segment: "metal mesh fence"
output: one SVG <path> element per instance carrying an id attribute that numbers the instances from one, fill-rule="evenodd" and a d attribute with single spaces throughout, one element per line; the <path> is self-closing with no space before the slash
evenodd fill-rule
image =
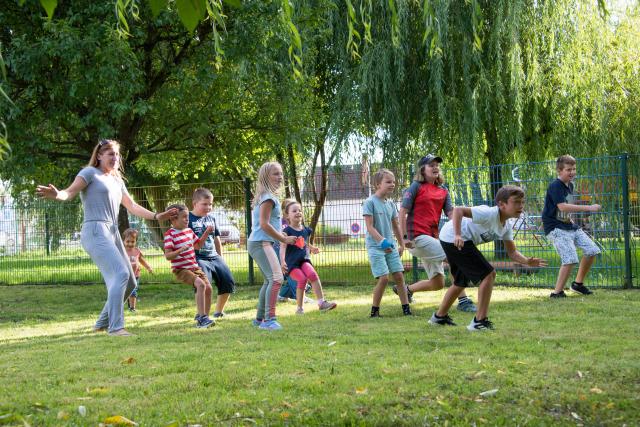
<path id="1" fill-rule="evenodd" d="M 82 221 L 82 208 L 78 200 L 62 203 L 31 199 L 15 200 L 6 195 L 0 199 L 0 284 L 38 283 L 97 283 L 102 281 L 100 274 L 80 245 L 79 233 Z M 640 233 L 640 207 L 638 196 L 640 155 L 578 159 L 578 175 L 575 182 L 576 204 L 602 204 L 601 212 L 575 215 L 574 221 L 580 224 L 602 250 L 589 276 L 589 286 L 615 288 L 638 285 L 631 277 L 637 277 Z M 442 170 L 455 206 L 493 205 L 493 195 L 502 184 L 520 185 L 527 193 L 526 212 L 512 224 L 517 247 L 523 254 L 547 259 L 550 267 L 533 269 L 511 262 L 500 243 L 489 243 L 479 247 L 498 272 L 498 284 L 553 288 L 559 267 L 559 258 L 542 230 L 541 213 L 547 186 L 556 176 L 555 161 L 521 164 L 510 164 Z M 364 242 L 365 230 L 361 204 L 370 194 L 371 175 L 358 165 L 332 169 L 327 173 L 326 198 L 321 210 L 318 201 L 321 197 L 322 179 L 320 172 L 298 179 L 307 226 L 316 212 L 315 243 L 322 251 L 312 258 L 323 284 L 373 283 Z M 238 283 L 260 283 L 262 279 L 258 267 L 251 264 L 246 249 L 246 238 L 250 227 L 247 210 L 253 186 L 247 180 L 240 181 L 129 188 L 129 192 L 138 203 L 154 211 L 162 211 L 171 203 L 184 203 L 191 209 L 193 189 L 206 186 L 214 195 L 214 212 L 221 234 L 224 256 Z M 130 226 L 139 230 L 138 244 L 155 271 L 154 276 L 142 271 L 142 282 L 175 282 L 162 250 L 162 234 L 170 224 L 129 217 Z M 403 256 L 407 284 L 426 277 L 421 266 L 406 252 Z M 397 170 L 395 198 L 399 205 L 401 191 L 410 184 L 409 170 Z"/>

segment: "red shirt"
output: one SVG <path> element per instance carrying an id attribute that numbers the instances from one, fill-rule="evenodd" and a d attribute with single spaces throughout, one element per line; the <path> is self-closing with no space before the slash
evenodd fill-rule
<path id="1" fill-rule="evenodd" d="M 172 251 L 176 250 L 185 246 L 189 246 L 189 249 L 181 253 L 171 261 L 172 271 L 181 270 L 181 269 L 194 270 L 199 268 L 195 257 L 194 244 L 198 239 L 194 232 L 189 228 L 181 230 L 170 228 L 164 235 L 164 249 Z"/>
<path id="2" fill-rule="evenodd" d="M 451 212 L 453 207 L 448 190 L 442 186 L 428 183 L 421 183 L 414 181 L 408 189 L 403 193 L 402 207 L 408 210 L 407 221 L 407 232 L 408 238 L 412 240 L 419 235 L 428 235 L 438 239 L 440 219 L 443 209 L 446 215 Z"/>

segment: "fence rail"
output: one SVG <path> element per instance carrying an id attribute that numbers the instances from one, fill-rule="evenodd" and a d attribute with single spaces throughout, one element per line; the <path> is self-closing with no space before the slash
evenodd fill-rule
<path id="1" fill-rule="evenodd" d="M 65 283 L 97 283 L 102 281 L 100 274 L 80 245 L 79 234 L 82 221 L 82 209 L 78 201 L 59 203 L 28 198 L 18 201 L 6 195 L 0 198 L 0 284 Z M 576 215 L 575 219 L 603 250 L 590 272 L 589 285 L 598 288 L 637 287 L 640 234 L 640 206 L 638 198 L 640 155 L 623 155 L 578 159 L 578 175 L 575 183 L 576 203 L 585 204 L 597 203 L 603 206 L 602 212 Z M 493 194 L 503 184 L 521 185 L 527 195 L 526 212 L 512 224 L 517 247 L 526 255 L 546 258 L 550 266 L 540 269 L 526 268 L 510 261 L 499 243 L 483 245 L 482 250 L 498 271 L 498 283 L 503 285 L 552 288 L 559 268 L 559 258 L 543 232 L 540 215 L 547 186 L 556 176 L 555 161 L 509 164 L 443 170 L 454 204 L 458 206 L 493 205 Z M 327 195 L 314 235 L 322 253 L 313 257 L 323 283 L 371 283 L 372 279 L 364 244 L 364 222 L 362 216 L 362 202 L 370 194 L 369 175 L 358 166 L 345 166 L 329 172 Z M 214 193 L 214 211 L 222 236 L 224 256 L 239 283 L 254 283 L 262 280 L 258 269 L 254 267 L 246 251 L 246 239 L 250 224 L 249 207 L 251 184 L 247 180 L 135 188 L 128 189 L 134 199 L 143 206 L 159 211 L 171 203 L 180 202 L 190 207 L 192 190 L 203 185 Z M 169 264 L 162 255 L 161 237 L 168 224 L 129 217 L 130 226 L 139 230 L 139 245 L 157 273 L 153 276 L 143 273 L 142 282 L 174 282 Z M 308 221 L 314 208 L 320 183 L 319 173 L 298 178 L 305 217 Z M 424 277 L 420 265 L 405 252 L 406 280 L 410 283 Z M 398 172 L 396 200 L 400 201 L 401 192 L 411 181 L 408 173 Z"/>

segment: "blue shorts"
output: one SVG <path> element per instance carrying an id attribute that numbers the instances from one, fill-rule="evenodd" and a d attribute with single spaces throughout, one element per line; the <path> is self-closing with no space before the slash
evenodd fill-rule
<path id="1" fill-rule="evenodd" d="M 385 276 L 390 273 L 404 272 L 404 267 L 400 259 L 399 253 L 395 248 L 389 253 L 386 252 L 378 247 L 367 247 L 368 255 L 372 273 L 376 279 L 380 277 Z"/>
<path id="2" fill-rule="evenodd" d="M 221 257 L 217 256 L 210 259 L 197 258 L 197 262 L 202 271 L 203 271 L 211 283 L 215 283 L 218 291 L 218 295 L 230 293 L 235 293 L 235 281 L 229 268 Z"/>

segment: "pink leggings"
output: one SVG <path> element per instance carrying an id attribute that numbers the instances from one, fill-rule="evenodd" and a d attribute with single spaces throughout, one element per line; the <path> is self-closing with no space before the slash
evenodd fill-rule
<path id="1" fill-rule="evenodd" d="M 308 262 L 304 262 L 299 268 L 292 269 L 289 273 L 290 277 L 296 281 L 298 289 L 304 289 L 308 280 L 312 282 L 318 280 L 319 278 L 315 270 L 312 265 Z"/>

